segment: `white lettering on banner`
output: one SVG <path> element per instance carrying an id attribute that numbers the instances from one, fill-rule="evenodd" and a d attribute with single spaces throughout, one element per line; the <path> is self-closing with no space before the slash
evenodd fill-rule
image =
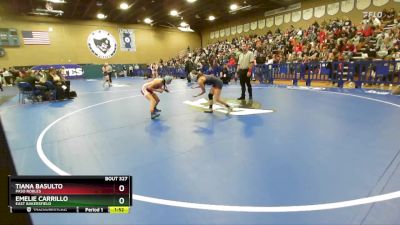
<path id="1" fill-rule="evenodd" d="M 66 69 L 67 75 L 68 76 L 82 76 L 84 73 L 82 68 L 69 68 L 71 69 Z"/>
<path id="2" fill-rule="evenodd" d="M 373 16 L 376 16 L 378 18 L 382 18 L 383 14 L 382 12 L 363 12 L 363 17 L 369 17 L 369 18 Z"/>

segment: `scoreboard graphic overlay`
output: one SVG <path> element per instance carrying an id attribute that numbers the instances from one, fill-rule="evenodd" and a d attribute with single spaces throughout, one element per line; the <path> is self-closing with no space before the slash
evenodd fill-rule
<path id="1" fill-rule="evenodd" d="M 130 206 L 132 206 L 132 176 L 9 176 L 8 183 L 9 198 L 8 201 L 9 208 L 11 213 L 110 213 L 129 213 Z"/>

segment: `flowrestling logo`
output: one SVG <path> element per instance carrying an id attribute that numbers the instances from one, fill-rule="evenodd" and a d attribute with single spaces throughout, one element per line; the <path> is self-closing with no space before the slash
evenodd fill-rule
<path id="1" fill-rule="evenodd" d="M 115 38 L 108 32 L 104 30 L 97 30 L 92 32 L 89 36 L 87 41 L 88 45 L 89 48 L 92 53 L 99 58 L 106 59 L 113 57 L 115 55 L 117 48 L 117 44 Z"/>

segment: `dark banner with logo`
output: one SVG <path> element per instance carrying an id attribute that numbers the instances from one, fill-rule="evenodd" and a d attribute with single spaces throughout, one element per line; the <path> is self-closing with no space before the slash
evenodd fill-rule
<path id="1" fill-rule="evenodd" d="M 84 72 L 82 66 L 75 64 L 57 64 L 55 65 L 41 65 L 32 67 L 32 70 L 48 70 L 51 68 L 57 69 L 58 70 L 63 68 L 61 67 L 64 67 L 67 75 L 66 78 L 70 79 L 73 78 L 83 78 Z"/>

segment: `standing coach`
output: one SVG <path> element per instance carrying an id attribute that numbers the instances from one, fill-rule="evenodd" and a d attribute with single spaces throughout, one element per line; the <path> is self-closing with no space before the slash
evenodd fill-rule
<path id="1" fill-rule="evenodd" d="M 249 99 L 252 100 L 252 87 L 250 81 L 252 73 L 252 69 L 254 60 L 254 56 L 252 52 L 250 50 L 249 52 L 249 47 L 246 43 L 242 45 L 242 50 L 239 55 L 238 65 L 237 70 L 237 75 L 239 76 L 241 88 L 241 94 L 240 98 L 237 99 L 240 100 L 245 100 L 246 84 L 247 86 L 249 95 Z"/>

